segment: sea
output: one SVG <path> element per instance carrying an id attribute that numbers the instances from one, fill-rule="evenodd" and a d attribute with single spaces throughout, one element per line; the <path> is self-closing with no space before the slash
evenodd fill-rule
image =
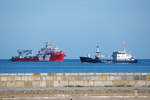
<path id="1" fill-rule="evenodd" d="M 150 59 L 140 59 L 139 58 L 138 63 L 134 64 L 125 63 L 121 64 L 114 64 L 110 63 L 106 64 L 95 64 L 81 63 L 79 59 L 64 59 L 64 61 L 62 62 L 13 62 L 10 60 L 6 60 L 1 59 L 0 62 L 0 73 L 150 73 Z"/>

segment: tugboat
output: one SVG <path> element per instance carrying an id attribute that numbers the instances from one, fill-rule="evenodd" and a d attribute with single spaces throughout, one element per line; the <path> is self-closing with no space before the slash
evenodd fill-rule
<path id="1" fill-rule="evenodd" d="M 48 62 L 51 61 L 61 61 L 59 62 L 63 61 L 63 60 L 65 56 L 66 55 L 64 51 L 60 51 L 59 48 L 53 47 L 50 45 L 50 42 L 46 42 L 46 43 L 45 47 L 41 48 L 42 49 L 37 52 L 39 53 L 34 56 L 32 54 L 32 50 L 22 50 L 18 49 L 17 52 L 18 52 L 18 56 L 14 57 L 11 58 L 11 61 L 37 61 L 35 62 L 42 61 Z"/>
<path id="2" fill-rule="evenodd" d="M 126 49 L 125 51 L 125 47 L 124 50 L 120 51 L 114 51 L 112 57 L 113 58 L 112 61 L 114 63 L 137 63 L 138 61 L 138 60 L 134 58 L 131 54 L 127 54 Z"/>
<path id="3" fill-rule="evenodd" d="M 89 53 L 87 57 L 80 57 L 80 61 L 83 63 L 102 63 L 101 59 L 99 58 L 101 57 L 100 54 L 100 49 L 98 45 L 96 47 L 96 51 L 95 58 L 94 59 L 90 57 L 90 55 Z"/>

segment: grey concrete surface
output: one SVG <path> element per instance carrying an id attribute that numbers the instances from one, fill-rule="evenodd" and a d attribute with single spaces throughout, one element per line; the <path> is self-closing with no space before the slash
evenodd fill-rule
<path id="1" fill-rule="evenodd" d="M 33 90 L 34 91 L 38 90 L 42 91 L 57 90 L 63 91 L 68 90 L 86 90 L 84 91 L 92 90 L 96 91 L 97 90 L 146 90 L 144 91 L 149 90 L 150 90 L 150 87 L 60 87 L 58 88 L 0 88 L 0 92 L 5 91 L 12 91 L 10 90 L 15 91 L 28 91 Z"/>
<path id="2" fill-rule="evenodd" d="M 150 97 L 107 97 L 93 96 L 92 97 L 88 96 L 83 96 L 85 97 L 80 96 L 77 96 L 73 97 L 19 97 L 5 98 L 0 98 L 2 100 L 150 100 Z"/>

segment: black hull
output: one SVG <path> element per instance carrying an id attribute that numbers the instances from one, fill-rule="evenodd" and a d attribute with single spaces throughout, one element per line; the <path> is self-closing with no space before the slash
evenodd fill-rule
<path id="1" fill-rule="evenodd" d="M 80 57 L 80 61 L 83 63 L 102 63 L 100 59 L 94 59 L 87 57 Z"/>

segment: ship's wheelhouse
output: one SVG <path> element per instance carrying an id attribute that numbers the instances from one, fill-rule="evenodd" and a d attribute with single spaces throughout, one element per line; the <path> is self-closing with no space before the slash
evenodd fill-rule
<path id="1" fill-rule="evenodd" d="M 122 60 L 120 61 L 126 60 L 124 61 L 129 60 L 133 59 L 132 55 L 130 54 L 128 54 L 124 51 L 114 51 L 112 56 L 114 61 L 119 61 Z"/>

